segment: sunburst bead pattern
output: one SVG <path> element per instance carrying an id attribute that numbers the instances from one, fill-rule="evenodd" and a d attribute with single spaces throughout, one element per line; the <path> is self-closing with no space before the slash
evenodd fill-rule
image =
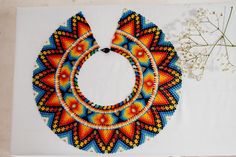
<path id="1" fill-rule="evenodd" d="M 33 73 L 33 86 L 35 101 L 41 116 L 52 131 L 70 145 L 83 150 L 100 153 L 113 153 L 128 150 L 140 145 L 146 141 L 149 137 L 153 137 L 161 131 L 175 111 L 179 100 L 179 90 L 181 86 L 181 70 L 177 64 L 178 56 L 173 46 L 170 42 L 164 40 L 164 33 L 154 24 L 147 21 L 145 17 L 131 10 L 127 10 L 123 14 L 118 23 L 117 29 L 115 32 L 110 49 L 115 53 L 119 54 L 129 61 L 135 73 L 135 84 L 133 89 L 126 99 L 115 104 L 98 104 L 87 99 L 85 95 L 81 92 L 77 78 L 80 77 L 80 70 L 85 62 L 91 58 L 94 54 L 99 53 L 99 46 L 94 38 L 90 27 L 81 12 L 72 17 L 63 25 L 58 28 L 50 37 L 46 45 L 44 45 L 36 60 L 35 67 Z"/>

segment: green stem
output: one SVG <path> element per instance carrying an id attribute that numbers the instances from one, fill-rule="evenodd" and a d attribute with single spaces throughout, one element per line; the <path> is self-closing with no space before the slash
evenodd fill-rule
<path id="1" fill-rule="evenodd" d="M 228 17 L 226 25 L 223 33 L 225 34 L 230 20 L 232 15 L 233 7 L 231 5 L 230 12 L 229 17 Z"/>
<path id="2" fill-rule="evenodd" d="M 221 46 L 232 47 L 236 47 L 236 45 L 220 44 L 215 44 L 217 45 L 213 44 L 208 44 L 202 45 L 204 44 L 200 45 L 194 45 L 191 47 L 204 47 L 215 46 L 213 45 L 217 46 Z"/>
<path id="3" fill-rule="evenodd" d="M 196 29 L 200 36 L 207 45 L 208 43 L 203 36 L 200 31 L 197 27 L 196 25 L 193 25 L 195 29 Z"/>

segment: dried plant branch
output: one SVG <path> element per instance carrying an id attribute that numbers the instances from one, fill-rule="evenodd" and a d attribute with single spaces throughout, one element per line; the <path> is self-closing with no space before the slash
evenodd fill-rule
<path id="1" fill-rule="evenodd" d="M 178 41 L 176 48 L 180 55 L 183 66 L 184 75 L 185 74 L 189 75 L 188 76 L 197 80 L 200 80 L 202 77 L 208 64 L 209 59 L 216 50 L 218 48 L 224 47 L 223 51 L 220 51 L 222 56 L 222 70 L 225 71 L 229 70 L 235 67 L 230 60 L 228 47 L 235 48 L 236 46 L 229 38 L 226 33 L 232 17 L 233 7 L 230 7 L 229 13 L 226 19 L 226 10 L 224 13 L 210 12 L 207 10 L 201 8 L 194 11 L 196 13 L 190 17 L 183 22 L 184 26 L 184 30 L 180 34 L 179 36 L 173 36 L 178 39 L 172 39 Z"/>

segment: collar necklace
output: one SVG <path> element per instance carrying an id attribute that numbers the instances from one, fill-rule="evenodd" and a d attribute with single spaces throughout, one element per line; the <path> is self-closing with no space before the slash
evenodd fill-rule
<path id="1" fill-rule="evenodd" d="M 50 36 L 48 44 L 44 45 L 36 60 L 35 68 L 33 72 L 33 87 L 35 99 L 38 109 L 42 117 L 46 122 L 49 128 L 57 135 L 73 146 L 80 149 L 100 153 L 113 153 L 131 149 L 145 142 L 149 137 L 153 137 L 162 130 L 176 109 L 179 99 L 178 91 L 181 86 L 181 70 L 177 64 L 178 56 L 172 44 L 165 40 L 164 33 L 153 23 L 147 21 L 145 17 L 131 10 L 126 10 L 121 17 L 114 35 L 111 46 L 106 48 L 100 48 L 93 36 L 91 29 L 85 18 L 81 12 L 69 18 L 64 26 L 61 26 Z M 79 77 L 80 70 L 83 65 L 90 57 L 96 53 L 100 53 L 99 49 L 106 53 L 116 53 L 126 58 L 130 63 L 135 73 L 135 84 L 131 93 L 122 101 L 117 103 L 104 106 L 91 101 L 82 93 L 78 84 L 77 76 Z"/>

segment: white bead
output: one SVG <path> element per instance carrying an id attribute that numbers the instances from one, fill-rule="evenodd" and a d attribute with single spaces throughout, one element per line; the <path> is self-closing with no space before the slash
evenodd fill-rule
<path id="1" fill-rule="evenodd" d="M 82 49 L 82 47 L 80 46 L 78 46 L 77 50 L 81 51 Z"/>
<path id="2" fill-rule="evenodd" d="M 101 123 L 104 123 L 106 121 L 104 120 L 106 119 L 102 118 L 100 119 Z"/>

